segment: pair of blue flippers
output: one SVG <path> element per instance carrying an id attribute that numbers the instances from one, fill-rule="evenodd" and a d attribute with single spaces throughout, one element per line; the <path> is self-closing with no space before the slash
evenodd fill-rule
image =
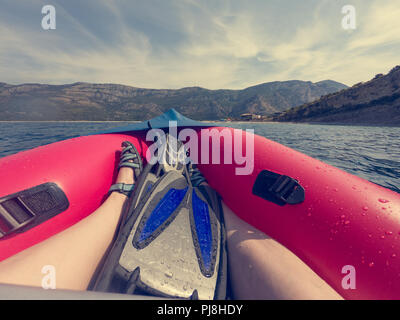
<path id="1" fill-rule="evenodd" d="M 222 299 L 226 298 L 227 272 L 227 260 L 225 234 L 221 204 L 218 194 L 207 185 L 201 185 L 200 172 L 193 166 L 186 163 L 186 152 L 183 145 L 170 135 L 158 151 L 156 164 L 147 164 L 140 175 L 133 191 L 125 206 L 121 223 L 114 242 L 105 256 L 90 284 L 89 290 L 158 296 L 172 298 L 197 299 Z"/>

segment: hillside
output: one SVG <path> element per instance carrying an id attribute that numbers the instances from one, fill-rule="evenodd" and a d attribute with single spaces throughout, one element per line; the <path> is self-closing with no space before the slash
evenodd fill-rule
<path id="1" fill-rule="evenodd" d="M 273 119 L 277 121 L 305 122 L 316 123 L 356 124 L 359 125 L 379 125 L 400 126 L 400 65 L 390 71 L 387 75 L 379 74 L 369 81 L 364 83 L 359 83 L 350 88 L 342 90 L 336 93 L 323 96 L 316 101 L 290 109 Z"/>
<path id="2" fill-rule="evenodd" d="M 199 120 L 214 120 L 230 117 L 238 117 L 243 113 L 249 112 L 264 115 L 271 115 L 314 100 L 323 95 L 347 88 L 342 84 L 328 80 L 315 83 L 295 80 L 291 81 L 265 83 L 240 90 L 212 90 L 196 87 L 183 88 L 175 90 L 169 89 L 146 89 L 114 84 L 101 84 L 79 83 L 63 85 L 30 84 L 12 85 L 0 82 L 0 120 L 97 120 L 101 121 L 114 120 L 144 120 L 160 114 L 170 108 L 174 108 L 184 115 Z"/>

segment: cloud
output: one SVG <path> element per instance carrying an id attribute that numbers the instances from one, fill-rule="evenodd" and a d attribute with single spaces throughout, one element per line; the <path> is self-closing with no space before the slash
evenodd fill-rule
<path id="1" fill-rule="evenodd" d="M 356 8 L 358 25 L 356 31 L 348 32 L 341 28 L 342 10 L 345 1 L 308 0 L 299 2 L 276 0 L 266 1 L 254 0 L 246 2 L 233 0 L 209 1 L 180 0 L 164 1 L 113 1 L 109 0 L 54 2 L 57 12 L 57 30 L 45 31 L 40 28 L 40 10 L 45 1 L 36 0 L 25 6 L 10 0 L 5 0 L 0 13 L 0 81 L 14 83 L 31 82 L 54 83 L 58 84 L 79 81 L 103 83 L 119 83 L 141 87 L 162 88 L 178 88 L 186 86 L 200 86 L 212 89 L 221 88 L 240 88 L 267 81 L 296 79 L 316 81 L 330 79 L 349 84 L 367 80 L 376 74 L 387 71 L 396 65 L 400 48 L 400 11 L 396 0 L 353 0 Z"/>
<path id="2" fill-rule="evenodd" d="M 394 66 L 399 63 L 398 56 L 400 49 L 400 35 L 397 30 L 400 30 L 399 9 L 395 1 L 368 1 L 360 2 L 354 1 L 357 12 L 358 28 L 353 31 L 346 31 L 341 28 L 341 8 L 344 3 L 320 2 L 320 5 L 315 7 L 308 20 L 298 26 L 292 36 L 275 42 L 260 55 L 259 60 L 265 62 L 274 64 L 281 70 L 274 78 L 278 80 L 293 79 L 299 79 L 316 81 L 326 79 L 333 79 L 350 85 L 362 81 L 368 80 L 377 73 L 386 72 Z"/>
<path id="3" fill-rule="evenodd" d="M 369 50 L 370 49 L 395 44 L 400 45 L 400 8 L 398 3 L 391 1 L 380 1 L 373 3 L 362 24 L 361 29 L 356 39 L 350 43 L 349 48 L 350 50 L 363 49 Z"/>

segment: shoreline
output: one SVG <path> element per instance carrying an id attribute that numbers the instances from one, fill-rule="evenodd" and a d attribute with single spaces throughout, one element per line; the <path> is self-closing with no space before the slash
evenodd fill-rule
<path id="1" fill-rule="evenodd" d="M 282 121 L 227 121 L 205 120 L 197 120 L 201 122 L 221 124 L 268 124 L 291 124 L 320 125 L 347 126 L 375 127 L 383 127 L 400 128 L 400 124 L 386 124 L 350 123 L 346 123 L 336 122 L 332 123 L 320 122 L 304 122 Z M 138 123 L 143 122 L 140 120 L 0 120 L 0 123 Z"/>
<path id="2" fill-rule="evenodd" d="M 324 125 L 339 126 L 368 127 L 383 127 L 400 128 L 400 124 L 378 124 L 358 123 L 348 123 L 334 122 L 330 123 L 322 122 L 293 122 L 290 121 L 286 122 L 273 122 L 276 123 L 297 124 L 317 125 Z"/>
<path id="3" fill-rule="evenodd" d="M 139 123 L 143 121 L 131 120 L 106 120 L 102 121 L 98 120 L 93 121 L 89 120 L 0 120 L 0 123 L 14 123 L 19 122 L 24 123 L 22 122 L 35 123 L 85 123 L 96 123 L 113 122 L 117 123 L 126 122 Z"/>

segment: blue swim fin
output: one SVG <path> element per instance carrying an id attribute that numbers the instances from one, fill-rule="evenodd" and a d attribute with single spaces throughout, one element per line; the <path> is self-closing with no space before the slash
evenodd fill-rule
<path id="1" fill-rule="evenodd" d="M 184 168 L 167 169 L 157 164 L 147 165 L 140 177 L 134 192 L 130 199 L 126 217 L 110 250 L 93 278 L 89 290 L 135 294 L 145 294 L 157 296 L 190 299 L 224 299 L 226 295 L 226 284 L 227 264 L 225 234 L 221 205 L 218 195 L 208 186 L 193 186 Z"/>

